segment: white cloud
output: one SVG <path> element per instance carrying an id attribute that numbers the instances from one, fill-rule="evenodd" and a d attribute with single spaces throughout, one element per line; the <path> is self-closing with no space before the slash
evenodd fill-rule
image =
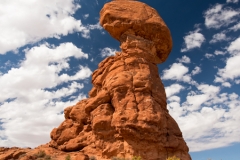
<path id="1" fill-rule="evenodd" d="M 230 28 L 228 29 L 235 31 L 235 32 L 239 30 L 240 30 L 240 23 L 237 23 L 237 24 Z"/>
<path id="2" fill-rule="evenodd" d="M 172 96 L 168 98 L 168 102 L 167 107 L 172 116 L 176 117 L 180 117 L 182 115 L 186 113 L 184 111 L 180 104 L 180 99 L 181 101 L 180 97 L 176 96 Z M 173 85 L 172 84 L 172 89 L 176 89 L 177 87 L 175 86 L 174 88 L 174 85 L 177 85 L 175 84 Z"/>
<path id="3" fill-rule="evenodd" d="M 226 64 L 224 68 L 220 69 L 218 69 L 218 73 L 216 74 L 219 76 L 216 76 L 214 82 L 221 82 L 223 86 L 227 87 L 231 86 L 227 83 L 225 82 L 228 80 L 234 80 L 236 78 L 240 77 L 240 69 L 239 71 L 240 65 L 240 44 L 240 38 L 239 38 L 232 42 L 231 42 L 230 46 L 227 49 L 230 54 L 231 54 L 231 58 L 230 56 L 226 61 Z"/>
<path id="4" fill-rule="evenodd" d="M 228 82 L 224 82 L 223 84 L 222 82 L 222 86 L 230 88 L 231 86 L 232 85 Z"/>
<path id="5" fill-rule="evenodd" d="M 237 84 L 240 84 L 240 80 L 235 80 L 236 85 Z"/>
<path id="6" fill-rule="evenodd" d="M 228 53 L 231 53 L 233 55 L 240 54 L 240 37 L 235 40 L 236 41 L 231 42 L 231 43 L 227 50 L 230 52 Z"/>
<path id="7" fill-rule="evenodd" d="M 172 96 L 168 98 L 168 101 L 173 102 L 178 102 L 179 104 L 180 100 L 180 97 L 176 96 Z"/>
<path id="8" fill-rule="evenodd" d="M 181 60 L 180 58 L 176 59 L 181 63 L 190 63 L 191 62 L 190 58 L 185 55 L 183 56 L 182 56 Z"/>
<path id="9" fill-rule="evenodd" d="M 167 69 L 163 70 L 163 74 L 162 79 L 165 80 L 175 80 L 184 82 L 188 83 L 192 85 L 197 85 L 197 82 L 193 81 L 191 77 L 191 74 L 187 74 L 189 70 L 188 68 L 181 63 L 173 63 L 175 64 L 171 65 L 169 69 Z"/>
<path id="10" fill-rule="evenodd" d="M 217 50 L 213 53 L 216 55 L 225 55 L 227 53 L 222 51 Z"/>
<path id="11" fill-rule="evenodd" d="M 240 142 L 239 136 L 240 130 L 239 126 L 240 116 L 239 114 L 235 114 L 240 112 L 240 99 L 238 94 L 234 93 L 231 94 L 223 93 L 220 94 L 220 87 L 206 84 L 203 84 L 198 86 L 196 91 L 192 90 L 189 93 L 184 103 L 180 104 L 181 98 L 172 94 L 168 99 L 168 108 L 169 112 L 178 123 L 180 128 L 183 133 L 184 138 L 189 146 L 190 152 L 199 151 L 216 148 L 227 146 L 231 145 L 232 143 L 236 143 Z M 176 93 L 179 93 L 179 89 L 174 89 Z"/>
<path id="12" fill-rule="evenodd" d="M 222 33 L 218 33 L 214 35 L 213 36 L 212 40 L 210 40 L 210 43 L 214 43 L 222 41 L 226 41 L 230 39 L 226 37 L 226 34 Z"/>
<path id="13" fill-rule="evenodd" d="M 90 77 L 92 71 L 87 67 L 79 66 L 78 70 L 74 75 L 69 75 L 62 73 L 66 70 L 70 69 L 69 64 L 70 58 L 82 59 L 83 58 L 88 58 L 88 55 L 82 52 L 82 50 L 78 48 L 71 43 L 64 43 L 59 46 L 52 47 L 47 44 L 43 44 L 37 47 L 25 50 L 26 56 L 18 68 L 11 68 L 8 72 L 1 75 L 0 78 L 0 104 L 1 112 L 0 117 L 4 130 L 0 130 L 0 137 L 5 137 L 6 140 L 0 140 L 0 146 L 36 147 L 37 145 L 48 142 L 50 140 L 49 133 L 55 127 L 63 120 L 63 116 L 61 113 L 65 107 L 72 105 L 86 96 L 80 92 L 84 85 L 76 81 L 83 80 Z M 71 100 L 65 102 L 61 99 L 63 98 L 72 96 L 74 94 L 78 94 Z"/>
<path id="14" fill-rule="evenodd" d="M 89 25 L 86 27 L 90 30 L 99 29 L 97 30 L 102 30 L 103 29 L 101 25 L 99 24 L 101 23 L 98 23 L 93 25 Z"/>
<path id="15" fill-rule="evenodd" d="M 227 0 L 227 3 L 238 3 L 238 0 Z"/>
<path id="16" fill-rule="evenodd" d="M 89 16 L 89 14 L 84 14 L 83 17 L 85 19 L 87 19 Z"/>
<path id="17" fill-rule="evenodd" d="M 205 40 L 205 36 L 204 38 L 203 34 L 199 33 L 199 29 L 196 30 L 192 32 L 188 32 L 190 33 L 188 35 L 184 37 L 184 48 L 181 49 L 181 52 L 186 52 L 192 49 L 196 48 L 200 48 L 202 44 Z"/>
<path id="18" fill-rule="evenodd" d="M 237 100 L 238 96 L 239 97 L 236 93 L 233 93 L 229 95 L 230 100 Z"/>
<path id="19" fill-rule="evenodd" d="M 215 56 L 212 54 L 206 53 L 204 56 L 208 59 L 212 58 L 213 57 Z"/>
<path id="20" fill-rule="evenodd" d="M 74 3 L 74 0 L 68 0 L 48 1 L 50 0 L 33 1 L 17 0 L 19 1 L 11 0 L 6 1 L 0 1 L 0 9 L 1 13 L 0 20 L 0 54 L 4 54 L 8 51 L 16 50 L 18 48 L 30 43 L 33 43 L 45 38 L 56 37 L 54 38 L 59 38 L 59 36 L 66 35 L 70 33 L 76 32 L 81 32 L 82 36 L 88 38 L 89 36 L 89 30 L 83 26 L 80 20 L 76 20 L 72 15 L 80 8 L 80 5 Z"/>
<path id="21" fill-rule="evenodd" d="M 169 67 L 171 68 L 169 69 L 167 69 L 163 70 L 163 74 L 162 79 L 167 80 L 169 79 L 174 80 L 179 80 L 179 81 L 183 79 L 184 75 L 186 75 L 186 73 L 190 70 L 182 64 L 180 63 L 175 63 Z"/>
<path id="22" fill-rule="evenodd" d="M 240 115 L 235 113 L 240 113 L 240 101 L 239 97 L 236 93 L 228 94 L 227 93 L 217 94 L 219 89 L 214 87 L 215 91 L 210 94 L 210 98 L 203 97 L 202 101 L 203 103 L 207 101 L 206 105 L 202 104 L 199 108 L 199 111 L 190 111 L 186 112 L 183 108 L 177 104 L 172 104 L 173 109 L 170 108 L 169 111 L 170 113 L 175 119 L 178 123 L 183 133 L 183 135 L 191 151 L 199 151 L 216 148 L 227 146 L 233 143 L 240 142 L 239 135 L 240 129 L 239 127 Z M 180 112 L 184 115 L 179 115 L 174 109 L 177 109 L 177 112 Z M 208 90 L 203 94 L 208 94 L 209 90 Z M 205 86 L 207 87 L 203 87 L 204 89 L 209 86 Z M 211 89 L 214 86 L 210 86 Z"/>
<path id="23" fill-rule="evenodd" d="M 227 59 L 226 65 L 223 69 L 219 69 L 217 74 L 225 80 L 229 79 L 233 80 L 235 78 L 240 77 L 240 62 L 239 64 L 240 60 L 240 55 L 236 55 L 236 56 L 231 57 Z"/>
<path id="24" fill-rule="evenodd" d="M 192 81 L 191 76 L 190 74 L 186 74 L 185 76 L 184 74 L 182 81 L 185 82 L 190 83 L 188 84 L 196 85 L 196 82 L 194 81 Z"/>
<path id="25" fill-rule="evenodd" d="M 190 73 L 193 75 L 195 75 L 201 73 L 201 71 L 202 71 L 200 67 L 196 66 L 192 72 Z"/>
<path id="26" fill-rule="evenodd" d="M 107 48 L 104 48 L 99 51 L 101 51 L 100 55 L 101 53 L 101 57 L 114 56 L 116 52 L 119 52 L 115 49 L 111 49 L 113 48 L 105 47 Z"/>
<path id="27" fill-rule="evenodd" d="M 216 4 L 216 5 L 208 9 L 204 14 L 205 20 L 205 24 L 207 28 L 213 28 L 217 29 L 223 26 L 227 26 L 232 23 L 236 21 L 235 17 L 239 15 L 239 11 L 233 9 L 229 7 L 225 7 L 221 4 Z"/>
<path id="28" fill-rule="evenodd" d="M 221 78 L 217 76 L 215 76 L 214 82 L 217 83 L 218 82 L 223 83 L 224 82 L 223 78 Z"/>
<path id="29" fill-rule="evenodd" d="M 185 88 L 181 85 L 179 84 L 173 84 L 173 85 L 166 87 L 165 88 L 166 94 L 169 99 L 172 95 L 174 95 L 178 93 Z"/>
<path id="30" fill-rule="evenodd" d="M 186 113 L 186 112 L 183 107 L 181 107 L 180 103 L 176 101 L 174 101 L 169 103 L 168 103 L 167 107 L 171 115 L 171 116 L 175 117 L 179 117 Z"/>
<path id="31" fill-rule="evenodd" d="M 188 95 L 186 99 L 187 99 L 186 102 L 183 103 L 184 108 L 189 111 L 195 111 L 200 109 L 201 105 L 209 100 L 218 94 L 220 90 L 220 87 L 215 86 L 211 85 L 202 84 L 197 87 L 200 92 L 200 94 L 195 93 L 193 94 Z"/>

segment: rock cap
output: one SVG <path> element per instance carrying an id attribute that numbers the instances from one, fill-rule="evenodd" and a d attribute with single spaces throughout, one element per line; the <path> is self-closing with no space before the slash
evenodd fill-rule
<path id="1" fill-rule="evenodd" d="M 110 34 L 110 35 L 122 43 L 127 40 L 121 36 L 130 30 L 133 31 L 135 36 L 139 36 L 145 39 L 149 40 L 153 42 L 155 46 L 157 55 L 159 59 L 159 63 L 164 62 L 167 58 L 172 48 L 172 40 L 170 32 L 168 28 L 164 22 L 155 9 L 141 2 L 133 0 L 114 0 L 105 4 L 103 8 L 100 12 L 100 23 L 106 31 L 107 30 Z"/>

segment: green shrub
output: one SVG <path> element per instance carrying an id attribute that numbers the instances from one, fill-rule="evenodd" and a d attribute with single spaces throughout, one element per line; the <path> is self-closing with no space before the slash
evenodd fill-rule
<path id="1" fill-rule="evenodd" d="M 111 158 L 111 160 L 130 160 L 129 158 L 124 158 L 115 157 Z M 134 156 L 134 158 L 133 156 L 131 160 L 143 160 L 142 159 L 140 156 Z"/>
<path id="2" fill-rule="evenodd" d="M 68 154 L 65 158 L 65 160 L 71 160 L 71 156 Z"/>
<path id="3" fill-rule="evenodd" d="M 113 160 L 131 160 L 127 158 L 128 159 L 124 158 L 114 157 L 110 159 Z"/>
<path id="4" fill-rule="evenodd" d="M 97 160 L 96 157 L 92 156 L 91 157 L 90 155 L 89 160 Z"/>
<path id="5" fill-rule="evenodd" d="M 51 160 L 51 156 L 46 154 L 45 151 L 41 150 L 39 152 L 33 155 L 34 159 L 39 160 Z"/>
<path id="6" fill-rule="evenodd" d="M 143 159 L 139 156 L 135 156 L 131 159 L 134 160 L 141 160 Z"/>
<path id="7" fill-rule="evenodd" d="M 51 160 L 51 156 L 50 155 L 46 155 L 44 158 L 44 160 Z"/>
<path id="8" fill-rule="evenodd" d="M 178 158 L 175 156 L 171 157 L 168 157 L 167 160 L 180 160 L 180 158 Z"/>
<path id="9" fill-rule="evenodd" d="M 46 155 L 45 151 L 41 150 L 36 154 L 34 155 L 38 158 L 44 158 Z"/>
<path id="10" fill-rule="evenodd" d="M 111 160 L 123 160 L 121 158 L 117 157 L 112 157 Z"/>

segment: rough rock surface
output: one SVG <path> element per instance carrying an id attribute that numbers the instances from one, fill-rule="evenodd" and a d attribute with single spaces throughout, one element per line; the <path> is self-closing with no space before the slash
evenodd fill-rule
<path id="1" fill-rule="evenodd" d="M 37 147 L 33 149 L 29 148 L 16 148 L 18 147 L 8 148 L 0 147 L 0 160 L 49 160 L 66 160 L 66 157 L 70 156 L 71 160 L 89 160 L 89 157 L 81 152 L 67 152 L 67 153 L 51 147 L 50 148 L 48 144 L 44 145 L 42 145 Z"/>
<path id="2" fill-rule="evenodd" d="M 159 76 L 157 64 L 166 60 L 171 50 L 172 44 L 170 32 L 166 25 L 155 10 L 147 5 L 137 1 L 116 0 L 106 4 L 100 12 L 100 24 L 115 38 L 120 41 L 122 52 L 117 52 L 115 56 L 109 57 L 102 61 L 92 76 L 92 81 L 93 87 L 89 94 L 89 98 L 81 101 L 75 105 L 64 109 L 65 121 L 51 132 L 51 139 L 50 146 L 63 151 L 80 151 L 89 156 L 94 155 L 101 158 L 109 159 L 114 156 L 127 158 L 140 155 L 145 160 L 166 160 L 167 158 L 175 155 L 183 160 L 189 160 L 191 159 L 188 153 L 188 148 L 182 136 L 182 134 L 177 124 L 169 114 L 166 105 L 166 97 L 164 87 Z"/>
<path id="3" fill-rule="evenodd" d="M 165 61 L 169 54 L 171 50 L 172 46 L 172 40 L 170 35 L 170 31 L 164 22 L 158 14 L 156 10 L 143 3 L 136 1 L 122 0 L 118 0 L 106 4 L 103 8 L 100 13 L 100 23 L 103 27 L 105 29 L 116 39 L 120 41 L 121 43 L 126 41 L 127 36 L 133 35 L 138 36 L 144 39 L 149 41 L 152 45 L 149 52 L 155 55 L 155 63 L 160 63 Z"/>
<path id="4" fill-rule="evenodd" d="M 65 119 L 58 128 L 53 129 L 51 133 L 51 142 L 33 149 L 28 148 L 24 149 L 18 148 L 0 148 L 0 160 L 16 159 L 23 160 L 28 160 L 35 159 L 43 151 L 53 159 L 60 160 L 65 160 L 68 154 L 74 160 L 89 160 L 92 155 L 99 160 L 108 160 L 113 157 L 128 158 L 135 156 L 141 156 L 143 160 L 166 160 L 167 158 L 175 155 L 183 160 L 192 160 L 188 153 L 188 148 L 182 136 L 182 134 L 177 124 L 169 114 L 166 105 L 166 94 L 158 72 L 157 64 L 165 61 L 171 51 L 172 43 L 170 32 L 166 25 L 155 10 L 143 3 L 132 0 L 114 0 L 104 5 L 100 13 L 100 24 L 116 39 L 120 42 L 121 52 L 117 52 L 115 56 L 109 57 L 102 61 L 92 76 L 92 81 L 93 87 L 89 94 L 89 98 L 81 101 L 75 105 L 67 108 L 64 111 Z"/>

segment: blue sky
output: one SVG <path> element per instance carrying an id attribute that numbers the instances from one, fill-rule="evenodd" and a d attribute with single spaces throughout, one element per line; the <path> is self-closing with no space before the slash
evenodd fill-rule
<path id="1" fill-rule="evenodd" d="M 98 63 L 108 56 L 114 55 L 119 49 L 119 43 L 110 36 L 98 23 L 100 9 L 108 0 L 37 0 L 33 1 L 19 0 L 0 1 L 0 109 L 0 146 L 34 147 L 50 141 L 49 132 L 63 121 L 64 117 L 62 113 L 65 107 L 73 105 L 80 100 L 87 97 L 88 92 L 91 88 L 91 74 L 97 67 Z M 193 160 L 206 160 L 210 158 L 214 160 L 240 160 L 240 48 L 240 9 L 239 0 L 210 0 L 206 1 L 198 0 L 186 0 L 182 1 L 170 0 L 161 0 L 157 1 L 141 0 L 157 10 L 168 26 L 171 32 L 173 40 L 173 49 L 167 61 L 159 65 L 159 73 L 164 83 L 168 99 L 168 109 L 179 125 L 190 150 Z"/>

